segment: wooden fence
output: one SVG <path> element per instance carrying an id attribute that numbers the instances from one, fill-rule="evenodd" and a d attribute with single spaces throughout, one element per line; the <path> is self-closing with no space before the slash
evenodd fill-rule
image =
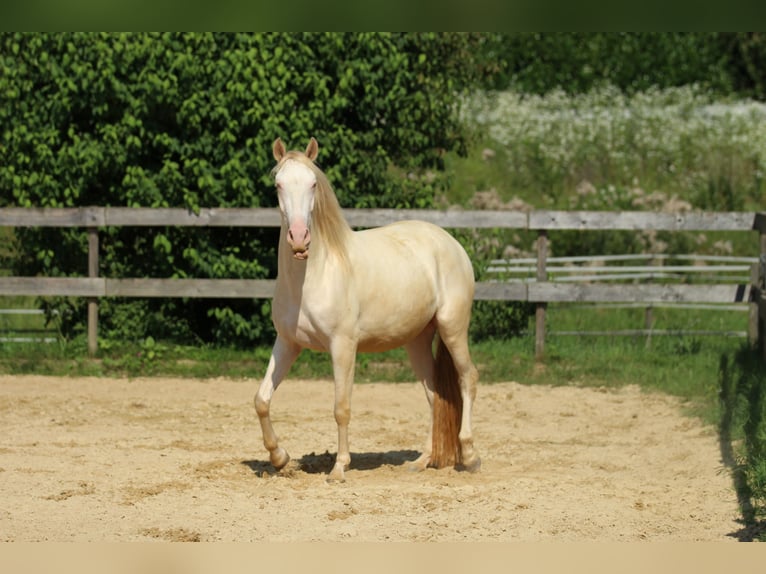
<path id="1" fill-rule="evenodd" d="M 603 282 L 651 283 L 655 282 L 689 284 L 749 284 L 753 265 L 758 262 L 758 257 L 695 254 L 646 253 L 640 254 L 626 254 L 548 257 L 546 267 L 548 282 L 575 282 L 589 284 Z M 655 310 L 659 308 L 710 310 L 729 312 L 749 312 L 749 305 L 741 303 L 655 302 L 602 302 L 589 304 L 576 304 L 580 310 L 593 309 L 639 308 L 644 310 L 643 328 L 612 329 L 604 330 L 583 329 L 549 331 L 552 336 L 621 336 L 646 337 L 647 346 L 655 336 L 709 335 L 713 336 L 742 337 L 751 336 L 746 329 L 735 330 L 685 329 L 658 329 L 654 326 Z M 487 276 L 508 282 L 536 282 L 537 258 L 517 257 L 510 259 L 498 259 L 491 261 L 485 271 Z"/>
<path id="2" fill-rule="evenodd" d="M 766 306 L 762 305 L 766 264 L 766 214 L 747 212 L 699 212 L 687 213 L 559 211 L 534 211 L 529 213 L 505 211 L 347 209 L 344 214 L 352 227 L 371 227 L 406 219 L 426 220 L 447 228 L 497 228 L 537 231 L 534 282 L 482 281 L 477 283 L 475 300 L 527 301 L 536 304 L 535 337 L 536 358 L 544 355 L 546 305 L 552 302 L 708 303 L 715 304 L 749 303 L 749 337 L 763 346 Z M 88 207 L 84 208 L 0 208 L 0 227 L 83 227 L 88 233 L 88 277 L 0 277 L 0 295 L 63 296 L 87 297 L 88 301 L 88 347 L 90 354 L 97 351 L 98 299 L 103 297 L 271 298 L 275 280 L 220 279 L 112 278 L 99 276 L 99 228 L 115 226 L 165 227 L 172 226 L 223 227 L 279 227 L 280 219 L 277 209 L 207 208 L 195 213 L 182 209 Z M 712 231 L 757 231 L 761 236 L 758 263 L 752 267 L 749 281 L 737 284 L 620 284 L 557 282 L 549 280 L 548 233 L 555 230 Z"/>

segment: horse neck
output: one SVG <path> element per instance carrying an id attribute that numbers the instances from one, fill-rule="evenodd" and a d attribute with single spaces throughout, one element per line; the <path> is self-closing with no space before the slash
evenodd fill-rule
<path id="1" fill-rule="evenodd" d="M 278 251 L 278 271 L 277 280 L 287 286 L 301 288 L 307 280 L 314 280 L 322 275 L 326 268 L 328 260 L 346 262 L 346 253 L 340 254 L 328 249 L 319 232 L 312 232 L 312 238 L 309 257 L 303 261 L 295 259 L 286 239 L 287 235 L 287 227 L 284 223 L 281 227 Z"/>

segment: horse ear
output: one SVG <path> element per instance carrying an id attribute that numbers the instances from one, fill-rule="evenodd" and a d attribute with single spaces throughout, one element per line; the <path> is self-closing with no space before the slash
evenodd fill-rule
<path id="1" fill-rule="evenodd" d="M 273 150 L 272 148 L 274 159 L 278 162 L 283 158 L 286 153 L 286 149 L 284 144 L 279 136 L 273 143 Z"/>
<path id="2" fill-rule="evenodd" d="M 318 155 L 318 144 L 317 140 L 313 137 L 311 138 L 304 154 L 312 161 L 316 159 Z"/>

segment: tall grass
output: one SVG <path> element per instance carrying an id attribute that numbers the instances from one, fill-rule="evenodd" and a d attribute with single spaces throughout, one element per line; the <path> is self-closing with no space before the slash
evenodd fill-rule
<path id="1" fill-rule="evenodd" d="M 507 199 L 516 196 L 533 205 L 570 208 L 579 196 L 623 188 L 630 192 L 632 202 L 640 209 L 645 202 L 671 202 L 674 198 L 691 207 L 715 210 L 749 209 L 763 205 L 766 162 L 766 104 L 746 100 L 724 101 L 696 86 L 649 90 L 629 95 L 612 86 L 604 86 L 584 94 L 569 95 L 562 91 L 554 91 L 542 96 L 514 92 L 476 93 L 464 101 L 463 112 L 466 120 L 485 132 L 501 152 L 508 172 L 501 193 Z"/>

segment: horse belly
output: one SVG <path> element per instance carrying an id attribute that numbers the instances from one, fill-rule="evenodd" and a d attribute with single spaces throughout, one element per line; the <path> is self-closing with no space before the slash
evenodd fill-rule
<path id="1" fill-rule="evenodd" d="M 403 346 L 416 337 L 432 323 L 436 310 L 436 304 L 434 296 L 414 296 L 410 294 L 399 293 L 399 297 L 391 294 L 386 297 L 375 300 L 366 300 L 360 309 L 358 329 L 359 351 L 364 352 L 380 352 Z"/>

